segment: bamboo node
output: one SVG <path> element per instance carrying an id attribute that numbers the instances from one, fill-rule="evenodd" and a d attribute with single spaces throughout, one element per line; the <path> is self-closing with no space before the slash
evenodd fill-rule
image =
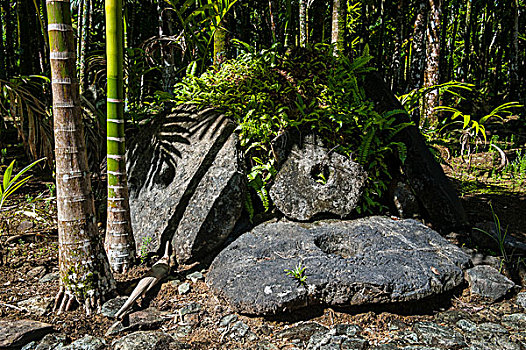
<path id="1" fill-rule="evenodd" d="M 52 24 L 48 24 L 48 31 L 59 31 L 64 32 L 69 31 L 73 31 L 73 27 L 71 25 L 60 23 L 50 23 Z"/>

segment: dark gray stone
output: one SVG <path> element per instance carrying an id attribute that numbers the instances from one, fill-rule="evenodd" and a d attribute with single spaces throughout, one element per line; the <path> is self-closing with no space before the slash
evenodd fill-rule
<path id="1" fill-rule="evenodd" d="M 157 331 L 139 331 L 127 335 L 119 339 L 113 343 L 113 350 L 166 350 L 170 348 L 170 343 L 175 341 L 171 336 L 165 333 Z"/>
<path id="2" fill-rule="evenodd" d="M 413 329 L 418 336 L 419 341 L 427 345 L 436 346 L 441 346 L 445 347 L 449 349 L 453 349 L 461 347 L 465 345 L 464 337 L 459 333 L 448 327 L 444 326 L 431 322 L 416 322 L 413 327 Z"/>
<path id="3" fill-rule="evenodd" d="M 124 304 L 128 298 L 127 296 L 118 296 L 118 297 L 111 299 L 104 303 L 101 309 L 101 314 L 106 317 L 113 318 L 118 311 Z"/>
<path id="4" fill-rule="evenodd" d="M 118 321 L 111 326 L 108 330 L 105 335 L 108 336 L 115 335 L 127 331 L 143 330 L 147 330 L 154 329 L 158 327 L 162 324 L 163 320 L 159 311 L 153 308 L 149 308 L 147 309 L 131 313 L 121 321 Z"/>
<path id="5" fill-rule="evenodd" d="M 188 315 L 186 314 L 196 313 L 200 312 L 202 310 L 202 306 L 199 304 L 194 302 L 192 303 L 191 303 L 182 307 L 179 311 L 180 315 L 183 316 Z"/>
<path id="6" fill-rule="evenodd" d="M 465 271 L 466 280 L 468 281 L 471 294 L 475 296 L 481 297 L 491 302 L 493 302 L 503 297 L 509 290 L 515 286 L 514 282 L 513 282 L 504 276 L 491 266 L 479 265 Z"/>
<path id="7" fill-rule="evenodd" d="M 158 117 L 129 143 L 128 162 L 130 205 L 135 240 L 138 250 L 143 244 L 148 252 L 161 252 L 164 248 L 164 242 L 171 241 L 175 256 L 179 263 L 185 263 L 198 258 L 205 257 L 219 247 L 232 231 L 242 209 L 245 190 L 245 179 L 241 164 L 238 160 L 237 143 L 237 135 L 233 134 L 234 125 L 223 116 L 210 110 L 197 113 L 193 107 L 185 107 L 178 110 L 168 117 Z"/>
<path id="8" fill-rule="evenodd" d="M 402 218 L 414 218 L 420 216 L 419 204 L 409 185 L 402 181 L 396 181 L 396 182 L 392 190 L 392 197 L 393 203 L 397 211 L 398 216 Z"/>
<path id="9" fill-rule="evenodd" d="M 37 321 L 29 320 L 19 320 L 15 321 L 0 321 L 0 348 L 15 348 L 20 347 L 34 340 L 40 339 L 47 334 L 53 331 L 53 325 Z"/>
<path id="10" fill-rule="evenodd" d="M 469 344 L 469 350 L 519 350 L 521 349 L 520 345 L 511 339 L 507 330 L 503 327 L 497 324 L 488 322 L 480 324 L 475 332 L 465 332 L 465 335 Z"/>
<path id="11" fill-rule="evenodd" d="M 360 337 L 354 335 L 361 330 L 358 326 L 346 325 L 352 327 L 336 327 L 328 331 L 320 331 L 311 336 L 307 345 L 307 350 L 350 350 L 358 350 L 367 349 L 368 345 L 368 341 Z"/>
<path id="12" fill-rule="evenodd" d="M 82 338 L 78 339 L 67 346 L 63 347 L 63 350 L 101 350 L 106 349 L 106 343 L 104 339 L 95 336 L 87 335 Z"/>
<path id="13" fill-rule="evenodd" d="M 467 218 L 465 212 L 454 188 L 446 176 L 441 166 L 430 151 L 418 127 L 418 121 L 415 125 L 410 125 L 394 136 L 394 141 L 402 142 L 407 146 L 406 158 L 403 164 L 395 162 L 390 170 L 390 174 L 396 174 L 401 166 L 404 175 L 413 192 L 424 208 L 428 217 L 435 227 L 447 230 L 467 227 Z M 368 99 L 374 102 L 375 110 L 380 114 L 396 110 L 404 110 L 402 105 L 379 74 L 375 72 L 369 72 L 364 80 L 363 88 Z M 412 121 L 407 113 L 400 113 L 396 115 L 398 123 L 404 123 Z"/>
<path id="14" fill-rule="evenodd" d="M 275 182 L 270 191 L 270 195 L 277 208 L 288 217 L 297 220 L 308 220 L 317 214 L 324 213 L 331 213 L 344 217 L 350 214 L 360 198 L 367 175 L 362 166 L 341 155 L 318 145 L 311 134 L 304 142 L 302 149 L 297 145 L 293 146 L 291 153 L 276 177 Z M 323 178 L 319 176 L 323 173 Z"/>
<path id="15" fill-rule="evenodd" d="M 344 306 L 377 303 L 399 302 L 419 299 L 452 289 L 463 281 L 462 269 L 468 266 L 470 258 L 457 247 L 450 244 L 436 232 L 413 220 L 403 220 L 397 221 L 382 217 L 371 217 L 350 221 L 321 221 L 313 223 L 273 222 L 263 224 L 243 235 L 231 244 L 216 257 L 207 275 L 207 282 L 213 291 L 227 301 L 236 311 L 251 314 L 271 314 L 314 305 Z M 305 268 L 306 284 L 299 284 L 297 280 L 285 274 L 284 269 L 293 269 L 300 261 Z"/>

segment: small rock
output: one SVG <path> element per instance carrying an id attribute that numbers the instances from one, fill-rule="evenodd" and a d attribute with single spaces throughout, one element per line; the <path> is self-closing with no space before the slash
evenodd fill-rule
<path id="1" fill-rule="evenodd" d="M 171 333 L 172 336 L 176 338 L 183 338 L 187 336 L 191 333 L 192 329 L 192 326 L 188 325 L 179 325 L 173 333 Z"/>
<path id="2" fill-rule="evenodd" d="M 360 333 L 363 330 L 359 326 L 351 324 L 339 324 L 334 326 L 334 329 L 335 335 L 344 335 L 349 337 L 353 337 Z"/>
<path id="3" fill-rule="evenodd" d="M 64 350 L 102 350 L 106 348 L 106 343 L 104 339 L 88 335 L 75 341 L 69 345 L 62 348 Z"/>
<path id="4" fill-rule="evenodd" d="M 106 317 L 111 318 L 113 318 L 117 312 L 124 304 L 128 298 L 129 297 L 123 296 L 118 296 L 118 297 L 111 299 L 104 303 L 101 309 L 101 314 Z"/>
<path id="5" fill-rule="evenodd" d="M 427 345 L 439 345 L 444 346 L 448 348 L 455 348 L 465 346 L 464 337 L 459 333 L 445 326 L 439 325 L 435 323 L 431 322 L 416 322 L 413 327 L 413 329 L 419 337 L 419 341 Z"/>
<path id="6" fill-rule="evenodd" d="M 509 290 L 515 286 L 514 282 L 505 277 L 492 267 L 483 265 L 479 265 L 465 271 L 465 279 L 468 281 L 471 294 L 477 296 L 481 297 L 486 300 L 493 302 L 503 297 Z"/>
<path id="7" fill-rule="evenodd" d="M 34 227 L 34 223 L 30 221 L 26 220 L 24 220 L 20 222 L 17 228 L 17 229 L 20 233 L 24 233 Z"/>
<path id="8" fill-rule="evenodd" d="M 236 314 L 231 314 L 223 316 L 219 322 L 219 326 L 222 327 L 226 327 L 231 323 L 237 321 L 238 317 Z"/>
<path id="9" fill-rule="evenodd" d="M 46 270 L 45 266 L 37 266 L 26 273 L 27 280 L 28 279 L 40 278 L 41 277 L 45 274 Z"/>
<path id="10" fill-rule="evenodd" d="M 0 348 L 20 347 L 34 340 L 37 340 L 41 338 L 45 335 L 53 331 L 53 325 L 41 322 L 29 320 L 18 320 L 16 321 L 0 321 Z"/>
<path id="11" fill-rule="evenodd" d="M 473 332 L 477 330 L 477 325 L 469 320 L 461 319 L 456 323 L 457 327 L 458 327 L 465 332 Z"/>
<path id="12" fill-rule="evenodd" d="M 50 307 L 53 298 L 39 296 L 35 296 L 28 299 L 21 301 L 17 303 L 18 306 L 25 309 L 31 313 L 39 316 L 43 316 L 47 312 Z"/>
<path id="13" fill-rule="evenodd" d="M 187 294 L 190 290 L 190 284 L 186 282 L 181 284 L 178 287 L 178 293 L 181 295 Z"/>
<path id="14" fill-rule="evenodd" d="M 41 283 L 46 283 L 58 280 L 59 276 L 59 273 L 57 272 L 53 272 L 45 275 L 38 281 Z"/>
<path id="15" fill-rule="evenodd" d="M 139 331 L 127 335 L 117 340 L 113 344 L 113 350 L 164 350 L 169 348 L 170 343 L 174 342 L 174 339 L 169 335 L 165 333 L 157 331 Z"/>
<path id="16" fill-rule="evenodd" d="M 180 315 L 183 316 L 187 315 L 188 314 L 196 313 L 202 310 L 202 306 L 199 304 L 194 302 L 184 306 L 184 307 L 179 310 Z"/>
<path id="17" fill-rule="evenodd" d="M 58 349 L 62 350 L 62 348 L 68 341 L 69 340 L 67 336 L 63 334 L 48 334 L 38 343 L 34 349 L 35 350 L 58 350 Z"/>
<path id="18" fill-rule="evenodd" d="M 121 333 L 125 331 L 146 330 L 153 329 L 161 325 L 163 321 L 159 311 L 153 308 L 149 308 L 147 309 L 131 313 L 122 321 L 118 321 L 111 326 L 108 330 L 105 335 L 108 336 L 115 335 Z"/>
<path id="19" fill-rule="evenodd" d="M 505 315 L 503 316 L 502 321 L 501 321 L 504 326 L 517 330 L 522 330 L 526 329 L 526 314 L 522 313 L 514 313 L 516 314 Z"/>
<path id="20" fill-rule="evenodd" d="M 192 273 L 187 275 L 186 278 L 190 280 L 194 283 L 195 283 L 199 280 L 203 279 L 204 277 L 202 273 L 198 271 L 196 271 Z"/>
<path id="21" fill-rule="evenodd" d="M 329 331 L 326 327 L 318 323 L 314 322 L 303 322 L 305 323 L 300 323 L 285 329 L 277 333 L 276 336 L 277 338 L 290 339 L 299 339 L 302 341 L 306 341 L 314 334 L 319 332 L 323 333 Z"/>
<path id="22" fill-rule="evenodd" d="M 526 292 L 520 292 L 522 293 L 518 293 L 516 300 L 516 304 L 520 306 L 524 309 L 526 309 Z"/>

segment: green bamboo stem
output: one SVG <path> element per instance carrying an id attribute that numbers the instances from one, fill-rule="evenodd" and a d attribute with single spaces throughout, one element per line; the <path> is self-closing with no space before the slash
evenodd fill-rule
<path id="1" fill-rule="evenodd" d="M 135 255 L 133 235 L 131 227 L 127 183 L 125 155 L 124 107 L 123 68 L 123 35 L 122 0 L 105 0 L 106 20 L 107 83 L 107 144 L 108 198 L 107 219 L 105 248 L 113 271 L 124 272 L 131 266 Z"/>

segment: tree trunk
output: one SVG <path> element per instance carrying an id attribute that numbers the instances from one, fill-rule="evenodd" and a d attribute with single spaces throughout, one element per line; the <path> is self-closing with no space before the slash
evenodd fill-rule
<path id="1" fill-rule="evenodd" d="M 11 15 L 12 13 L 12 6 L 9 0 L 2 0 L 2 9 L 4 17 L 5 23 L 5 33 L 6 39 L 5 43 L 6 57 L 6 65 L 5 74 L 7 78 L 15 74 L 15 58 L 16 58 L 14 50 L 15 47 L 13 38 L 14 40 L 15 29 L 13 28 Z"/>
<path id="2" fill-rule="evenodd" d="M 519 25 L 519 7 L 518 0 L 512 0 L 512 10 L 511 12 L 512 16 L 511 21 L 512 25 L 511 36 L 510 63 L 509 70 L 510 77 L 509 92 L 510 98 L 514 100 L 518 100 L 522 97 L 520 93 L 519 74 L 519 47 L 518 43 Z"/>
<path id="3" fill-rule="evenodd" d="M 425 50 L 426 46 L 425 42 L 426 38 L 425 33 L 426 33 L 427 13 L 427 0 L 420 0 L 418 4 L 417 14 L 414 25 L 412 48 L 412 54 L 410 82 L 410 89 L 419 89 L 422 85 L 425 54 Z M 418 125 L 420 118 L 420 112 L 417 107 L 411 117 L 414 122 Z"/>
<path id="4" fill-rule="evenodd" d="M 401 58 L 402 46 L 404 38 L 405 26 L 404 19 L 404 0 L 399 0 L 396 10 L 396 21 L 400 27 L 398 31 L 397 40 L 395 41 L 393 53 L 392 58 L 392 73 L 391 88 L 395 93 L 399 93 L 401 79 L 402 75 L 401 62 Z"/>
<path id="5" fill-rule="evenodd" d="M 106 295 L 114 291 L 115 285 L 97 228 L 93 196 L 88 165 L 75 64 L 75 50 L 69 0 L 54 1 L 48 0 L 47 3 L 53 102 L 56 167 L 59 250 L 59 265 L 61 288 L 56 300 L 55 308 L 59 307 L 59 312 L 70 309 L 75 300 L 84 305 L 87 313 L 100 308 Z"/>
<path id="6" fill-rule="evenodd" d="M 286 0 L 286 19 L 285 38 L 284 47 L 286 48 L 290 46 L 292 44 L 293 40 L 294 16 L 293 18 L 292 13 L 292 7 L 291 0 Z"/>
<path id="7" fill-rule="evenodd" d="M 471 36 L 472 18 L 471 14 L 472 10 L 472 0 L 466 0 L 466 14 L 464 32 L 464 45 L 463 56 L 461 64 L 462 68 L 462 74 L 463 80 L 469 80 L 470 75 L 471 61 Z"/>
<path id="8" fill-rule="evenodd" d="M 222 64 L 227 58 L 227 49 L 228 35 L 228 31 L 225 27 L 225 18 L 222 19 L 224 20 L 220 22 L 214 33 L 213 39 L 214 43 L 214 65 Z"/>
<path id="9" fill-rule="evenodd" d="M 424 78 L 424 86 L 429 87 L 440 83 L 439 67 L 440 61 L 440 30 L 441 8 L 440 0 L 429 0 L 429 9 L 430 7 L 429 19 L 427 29 L 427 47 L 426 51 L 427 63 Z M 433 128 L 437 127 L 438 121 L 434 108 L 439 104 L 438 89 L 432 89 L 424 98 L 425 100 L 423 112 L 426 123 Z"/>
<path id="10" fill-rule="evenodd" d="M 300 0 L 299 7 L 299 36 L 300 34 L 299 41 L 300 47 L 304 47 L 306 46 L 308 42 L 307 21 L 307 0 Z"/>
<path id="11" fill-rule="evenodd" d="M 4 19 L 5 17 L 1 8 L 0 9 L 0 79 L 5 79 L 6 77 L 6 69 L 7 65 L 5 52 L 4 45 L 4 34 L 3 30 L 4 24 Z M 1 129 L 1 124 L 0 127 Z"/>
<path id="12" fill-rule="evenodd" d="M 79 8 L 79 14 L 81 14 L 80 19 L 78 25 L 79 57 L 79 85 L 81 94 L 86 90 L 88 86 L 86 74 L 86 51 L 88 43 L 89 37 L 89 31 L 90 31 L 88 18 L 91 10 L 90 5 L 91 0 L 82 0 L 81 5 Z"/>
<path id="13" fill-rule="evenodd" d="M 272 44 L 276 43 L 277 39 L 276 19 L 277 17 L 276 16 L 278 9 L 277 5 L 275 0 L 269 0 L 269 9 L 270 25 L 272 36 Z"/>
<path id="14" fill-rule="evenodd" d="M 40 44 L 40 29 L 37 20 L 36 12 L 32 0 L 17 0 L 16 4 L 17 6 L 18 32 L 18 46 L 20 50 L 20 75 L 26 75 L 37 74 L 41 72 L 38 51 Z"/>
<path id="15" fill-rule="evenodd" d="M 107 218 L 105 247 L 111 267 L 116 272 L 126 272 L 135 259 L 135 247 L 131 224 L 125 158 L 124 105 L 123 70 L 123 35 L 122 0 L 106 0 L 105 4 L 106 20 L 107 77 L 107 161 L 108 195 Z"/>
<path id="16" fill-rule="evenodd" d="M 334 55 L 337 56 L 344 52 L 345 46 L 345 34 L 346 12 L 346 1 L 342 2 L 341 0 L 333 0 L 332 23 L 331 43 L 334 48 Z"/>

